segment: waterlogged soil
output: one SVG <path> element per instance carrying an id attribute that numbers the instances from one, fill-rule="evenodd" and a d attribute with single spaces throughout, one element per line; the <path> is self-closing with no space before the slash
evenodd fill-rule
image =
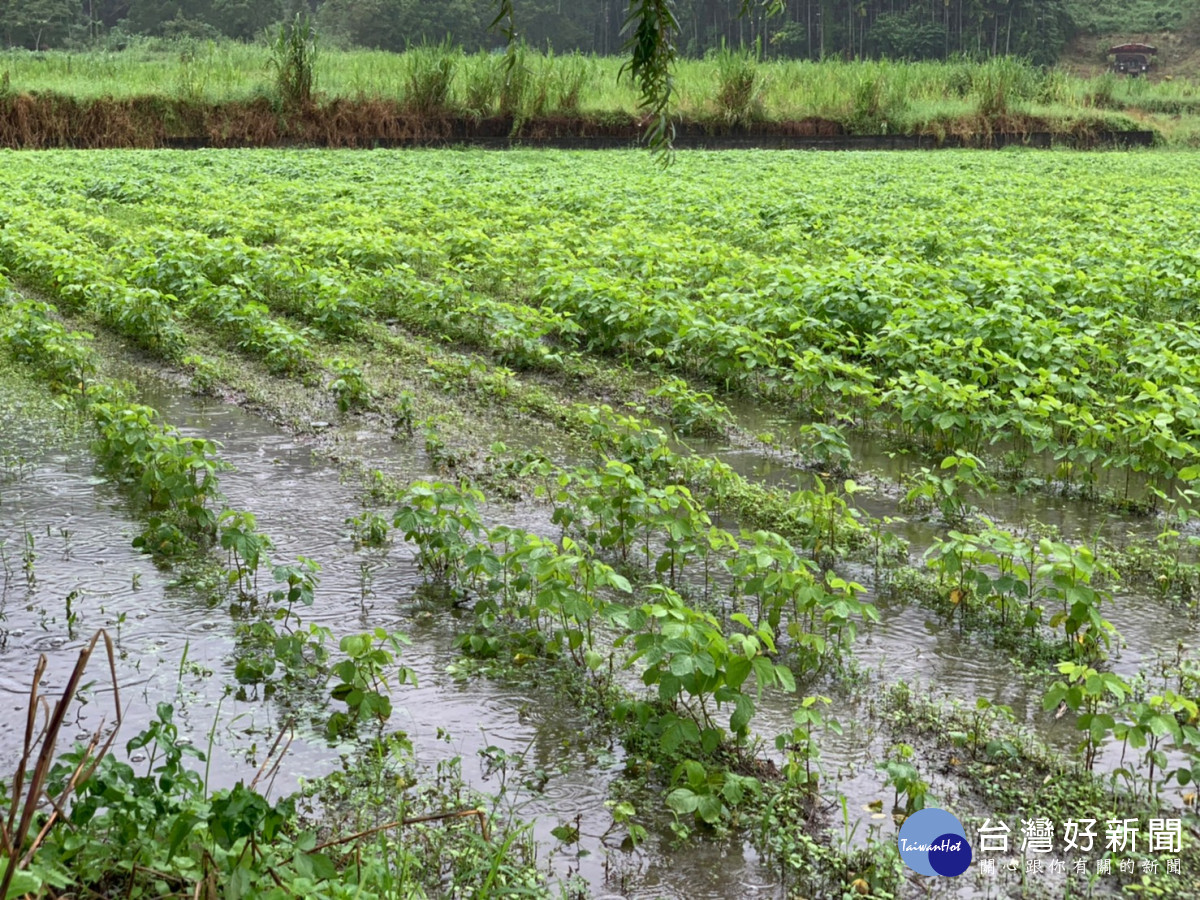
<path id="1" fill-rule="evenodd" d="M 612 820 L 603 802 L 623 768 L 623 751 L 595 733 L 587 715 L 548 686 L 455 677 L 446 670 L 459 656 L 452 646 L 461 613 L 442 601 L 423 598 L 421 574 L 403 541 L 386 551 L 355 549 L 345 519 L 363 512 L 357 493 L 339 468 L 314 456 L 313 445 L 231 405 L 195 400 L 160 384 L 141 396 L 186 434 L 220 441 L 222 457 L 236 468 L 221 475 L 221 488 L 231 506 L 252 512 L 276 545 L 271 558 L 284 562 L 303 555 L 321 562 L 318 601 L 304 618 L 342 634 L 378 627 L 405 632 L 413 640 L 402 660 L 417 673 L 418 686 L 399 689 L 389 727 L 408 733 L 418 761 L 432 769 L 441 761 L 459 757 L 466 782 L 486 793 L 502 794 L 496 809 L 532 821 L 558 875 L 580 874 L 598 897 L 782 897 L 778 878 L 747 845 L 677 847 L 664 827 L 633 853 L 606 848 L 601 839 Z M 193 586 L 179 586 L 130 545 L 140 529 L 115 489 L 95 473 L 93 460 L 81 445 L 55 454 L 42 452 L 31 442 L 12 441 L 24 460 L 5 480 L 0 522 L 11 572 L 4 581 L 0 654 L 0 707 L 16 718 L 24 713 L 35 654 L 46 653 L 50 663 L 39 689 L 52 698 L 61 690 L 80 648 L 99 626 L 112 632 L 119 650 L 117 673 L 126 712 L 118 747 L 149 723 L 157 702 L 173 703 L 182 734 L 210 753 L 209 784 L 216 789 L 251 779 L 291 714 L 270 700 L 233 696 L 234 621 L 227 609 Z M 292 791 L 301 781 L 339 768 L 339 752 L 302 721 L 274 784 L 274 796 Z M 89 674 L 96 680 L 66 736 L 82 740 L 104 719 L 112 721 L 112 691 L 99 658 Z M 491 508 L 488 515 L 527 528 L 549 529 L 540 509 Z M 0 730 L 0 770 L 12 771 L 21 751 L 17 729 Z M 427 477 L 422 456 L 393 444 L 391 462 L 415 477 Z M 549 832 L 563 823 L 579 824 L 580 843 L 563 848 Z M 20 562 L 24 530 L 34 534 L 34 575 L 27 580 Z M 63 599 L 74 591 L 71 623 Z"/>
<path id="2" fill-rule="evenodd" d="M 317 604 L 304 617 L 339 634 L 379 627 L 406 632 L 413 641 L 403 659 L 418 675 L 418 686 L 398 690 L 389 727 L 406 731 L 425 765 L 459 757 L 468 783 L 499 798 L 498 810 L 530 820 L 558 875 L 580 874 L 598 897 L 736 898 L 784 896 L 778 873 L 741 841 L 675 843 L 652 797 L 639 806 L 651 817 L 651 838 L 635 852 L 619 851 L 601 838 L 612 822 L 604 803 L 623 770 L 623 751 L 594 730 L 587 714 L 546 685 L 453 676 L 454 640 L 463 612 L 424 593 L 412 553 L 401 541 L 382 551 L 356 548 L 345 520 L 363 511 L 359 490 L 311 437 L 296 436 L 230 404 L 193 398 L 158 380 L 141 381 L 141 396 L 184 432 L 221 442 L 221 456 L 235 467 L 220 478 L 229 505 L 252 512 L 275 544 L 272 560 L 316 559 L 322 566 Z M 157 702 L 173 703 L 183 733 L 210 753 L 209 782 L 215 788 L 251 778 L 292 713 L 271 700 L 233 695 L 234 619 L 210 590 L 183 584 L 130 546 L 140 529 L 117 490 L 99 477 L 81 439 L 48 453 L 45 442 L 10 428 L 4 439 L 5 474 L 0 482 L 0 524 L 5 562 L 0 607 L 0 707 L 18 716 L 26 707 L 33 661 L 43 651 L 51 661 L 40 689 L 50 696 L 60 689 L 82 645 L 98 626 L 107 628 L 118 643 L 118 678 L 126 712 L 120 744 L 146 725 Z M 1057 746 L 1070 747 L 1075 739 L 1070 723 L 1047 714 L 1005 655 L 919 607 L 880 603 L 881 622 L 861 633 L 854 655 L 867 683 L 905 681 L 933 698 L 987 699 L 1011 705 L 1017 718 Z M 891 797 L 873 763 L 884 756 L 891 740 L 874 716 L 870 697 L 828 686 L 844 735 L 825 734 L 821 741 L 824 790 L 846 794 L 846 815 L 832 813 L 852 844 L 895 826 L 868 804 Z M 1114 669 L 1130 675 L 1160 652 L 1200 639 L 1197 620 L 1134 592 L 1117 594 L 1107 612 L 1127 644 L 1114 658 Z M 1147 530 L 1147 521 L 1108 513 L 1097 504 L 1042 495 L 989 497 L 988 513 L 1001 522 L 1041 521 L 1056 524 L 1068 540 Z M 339 765 L 341 748 L 331 746 L 303 716 L 273 787 L 277 795 Z M 365 428 L 338 433 L 356 445 L 351 452 L 403 478 L 429 477 L 427 460 L 415 448 Z M 814 476 L 757 451 L 713 447 L 740 472 L 759 481 L 801 485 Z M 113 711 L 113 695 L 99 658 L 89 674 L 94 681 L 66 737 L 83 738 Z M 754 723 L 772 757 L 774 736 L 791 728 L 792 701 L 782 695 L 767 694 Z M 531 504 L 491 505 L 486 517 L 547 534 L 556 533 L 545 510 Z M 892 527 L 910 543 L 914 561 L 946 528 L 908 518 Z M 855 464 L 881 484 L 897 478 L 890 456 L 859 447 Z M 871 516 L 901 516 L 892 493 L 876 491 L 855 498 Z M 19 731 L 0 730 L 0 770 L 10 770 L 21 752 Z M 580 843 L 564 848 L 549 832 L 562 823 L 579 824 Z M 873 570 L 845 565 L 843 573 L 867 587 L 867 599 L 876 599 Z M 1115 747 L 1099 761 L 1103 768 L 1118 764 Z"/>
<path id="3" fill-rule="evenodd" d="M 1023 484 L 1012 485 L 1002 481 L 996 491 L 971 500 L 987 518 L 1016 527 L 1035 522 L 1057 528 L 1065 541 L 1092 542 L 1100 538 L 1117 542 L 1133 537 L 1153 537 L 1161 529 L 1154 515 L 1127 514 L 1091 497 L 1081 497 L 1055 480 L 1057 463 L 1048 455 L 1032 455 L 1022 463 Z M 936 471 L 944 453 L 923 458 L 920 453 L 887 446 L 887 441 L 877 434 L 850 429 L 846 433 L 855 478 L 864 481 L 871 491 L 855 497 L 863 511 L 874 516 L 894 515 L 909 520 L 914 518 L 899 511 L 897 499 L 903 494 L 905 479 L 925 467 Z M 779 484 L 812 483 L 813 470 L 797 468 L 757 447 L 732 447 L 722 441 L 700 442 L 700 449 L 719 454 L 744 476 Z M 800 427 L 807 423 L 775 408 L 735 399 L 728 404 L 740 430 L 746 434 L 771 433 L 783 449 L 796 444 Z M 1097 497 L 1128 498 L 1135 502 L 1145 499 L 1146 485 L 1142 474 L 1097 467 L 1092 489 Z M 1006 448 L 1001 445 L 983 450 L 985 472 L 997 475 L 997 462 Z M 910 532 L 918 545 L 924 531 Z M 840 490 L 840 482 L 831 479 L 830 486 Z"/>
<path id="4" fill-rule="evenodd" d="M 908 603 L 889 603 L 877 595 L 876 573 L 867 566 L 843 566 L 844 573 L 865 587 L 864 598 L 876 603 L 881 621 L 861 634 L 854 648 L 860 666 L 875 669 L 888 684 L 903 680 L 917 693 L 942 701 L 983 699 L 1010 706 L 1016 718 L 1052 746 L 1067 753 L 1080 741 L 1070 716 L 1058 717 L 1042 708 L 1040 689 L 1035 689 L 1017 672 L 1007 653 L 988 646 L 985 639 L 967 635 L 943 617 Z M 1150 540 L 1164 527 L 1159 516 L 1121 514 L 1093 499 L 1066 495 L 1059 490 L 1015 492 L 1001 488 L 972 500 L 980 514 L 1006 530 L 1018 531 L 1032 523 L 1055 528 L 1064 541 L 1094 545 L 1100 540 L 1116 547 L 1131 539 Z M 1128 678 L 1153 669 L 1158 661 L 1173 659 L 1178 649 L 1200 646 L 1200 615 L 1147 592 L 1117 584 L 1103 614 L 1118 630 L 1107 668 Z M 926 551 L 952 529 L 936 517 L 914 515 L 900 508 L 903 478 L 923 465 L 937 465 L 919 460 L 915 454 L 886 450 L 878 438 L 856 433 L 850 440 L 853 475 L 861 484 L 851 501 L 865 516 L 885 521 L 884 528 L 907 541 L 910 563 L 919 566 Z M 791 462 L 761 448 L 709 440 L 697 448 L 719 457 L 745 478 L 791 489 L 808 489 L 820 478 L 828 489 L 842 494 L 842 480 Z M 854 773 L 856 765 L 870 766 L 885 755 L 888 743 L 869 729 L 856 728 L 854 740 L 821 744 L 824 759 L 836 759 Z M 774 411 L 736 402 L 732 405 L 739 428 L 748 434 L 769 430 L 785 438 L 804 423 Z M 1124 474 L 1101 470 L 1095 489 L 1120 496 L 1128 485 L 1131 497 L 1140 497 L 1145 486 L 1136 474 L 1127 482 Z M 1113 771 L 1126 763 L 1120 745 L 1111 741 L 1102 748 L 1095 763 L 1097 772 Z M 780 730 L 787 727 L 791 708 L 769 699 L 756 724 L 765 731 L 774 706 Z M 1031 471 L 1048 484 L 1052 463 L 1035 459 Z M 1188 790 L 1177 786 L 1164 791 L 1164 799 L 1179 806 Z M 842 708 L 838 717 L 843 724 L 863 720 L 854 708 Z M 857 824 L 868 830 L 874 817 L 861 806 Z M 880 778 L 867 788 L 878 795 Z M 856 794 L 843 785 L 839 788 L 852 799 Z M 1170 755 L 1171 766 L 1183 760 Z"/>
<path id="5" fill-rule="evenodd" d="M 978 499 L 979 511 L 999 527 L 1019 530 L 1022 523 L 1036 522 L 1056 528 L 1064 541 L 1094 543 L 1099 537 L 1116 544 L 1131 538 L 1151 538 L 1161 530 L 1161 523 L 1149 516 L 1131 517 L 1110 511 L 1094 501 L 1041 493 L 1018 495 L 1001 490 Z M 988 691 L 970 692 L 972 686 L 983 688 L 970 673 L 985 671 L 1002 677 L 1008 668 L 1007 659 L 980 659 L 977 643 L 963 639 L 956 630 L 922 620 L 922 611 L 908 606 L 891 610 L 883 603 L 880 608 L 883 621 L 868 639 L 881 639 L 893 661 L 901 664 L 902 670 L 888 669 L 893 677 L 909 679 L 920 675 L 928 666 L 903 667 L 904 647 L 918 660 L 924 652 L 922 634 L 933 633 L 941 646 L 934 655 L 952 664 L 954 671 L 933 672 L 959 697 L 984 696 L 995 699 Z M 1152 595 L 1117 587 L 1112 605 L 1104 608 L 1105 615 L 1117 628 L 1123 640 L 1111 660 L 1111 669 L 1124 675 L 1134 674 L 1160 651 L 1171 654 L 1180 640 L 1191 647 L 1200 636 L 1200 619 Z M 937 539 L 946 537 L 950 527 L 932 517 L 923 518 L 901 510 L 897 496 L 885 489 L 855 494 L 852 502 L 868 517 L 893 520 L 882 527 L 908 542 L 910 561 L 916 565 Z M 745 478 L 794 489 L 810 487 L 819 474 L 781 461 L 758 449 L 708 447 Z M 891 457 L 878 450 L 855 454 L 855 476 L 874 486 L 896 481 Z M 854 573 L 874 601 L 874 573 L 868 570 Z M 830 490 L 841 490 L 836 479 L 825 478 Z M 855 648 L 861 658 L 864 646 Z"/>

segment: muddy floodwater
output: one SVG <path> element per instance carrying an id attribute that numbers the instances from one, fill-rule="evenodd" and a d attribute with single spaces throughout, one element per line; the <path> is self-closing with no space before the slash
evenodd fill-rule
<path id="1" fill-rule="evenodd" d="M 584 711 L 546 686 L 453 675 L 454 639 L 468 612 L 425 597 L 412 549 L 399 539 L 383 550 L 356 547 L 346 520 L 363 512 L 361 492 L 336 464 L 314 455 L 312 444 L 230 404 L 195 398 L 156 380 L 143 380 L 142 397 L 185 434 L 214 439 L 233 469 L 220 475 L 221 488 L 231 506 L 252 512 L 273 541 L 272 560 L 314 559 L 321 565 L 317 602 L 305 617 L 338 635 L 378 627 L 405 632 L 412 640 L 402 660 L 417 673 L 418 686 L 399 689 L 388 728 L 406 731 L 422 765 L 459 757 L 468 783 L 499 798 L 499 810 L 532 821 L 545 858 L 560 876 L 581 875 L 597 897 L 737 898 L 786 896 L 778 872 L 745 841 L 700 839 L 679 845 L 658 812 L 645 844 L 633 851 L 619 849 L 606 833 L 613 821 L 605 803 L 625 766 L 621 746 L 598 741 Z M 210 755 L 209 785 L 221 788 L 252 777 L 282 728 L 293 727 L 297 735 L 272 789 L 276 797 L 339 765 L 343 750 L 274 700 L 232 691 L 236 624 L 228 607 L 132 548 L 140 529 L 118 490 L 99 475 L 84 439 L 51 448 L 11 424 L 1 439 L 5 464 L 0 486 L 3 586 L 0 596 L 0 708 L 9 724 L 24 716 L 35 658 L 43 652 L 50 662 L 40 689 L 52 697 L 61 688 L 80 648 L 99 627 L 109 630 L 119 651 L 117 674 L 127 713 L 118 747 L 144 726 L 160 701 L 173 704 L 182 732 Z M 854 651 L 863 676 L 890 683 L 901 679 L 936 698 L 986 699 L 1010 705 L 1018 720 L 1064 749 L 1077 740 L 1069 722 L 1055 720 L 1000 653 L 925 610 L 880 601 L 880 622 L 862 631 Z M 826 791 L 846 794 L 847 828 L 860 842 L 871 829 L 892 828 L 867 806 L 890 792 L 873 763 L 886 753 L 887 741 L 868 715 L 864 698 L 831 688 L 831 713 L 843 723 L 844 735 L 827 734 L 820 744 Z M 1137 592 L 1118 592 L 1106 613 L 1123 637 L 1112 668 L 1127 675 L 1200 636 L 1196 618 Z M 985 501 L 985 512 L 999 523 L 1042 522 L 1056 525 L 1068 540 L 1153 532 L 1153 521 L 1116 515 L 1091 502 L 999 492 Z M 359 449 L 390 472 L 412 479 L 430 476 L 420 449 L 364 430 Z M 707 446 L 748 478 L 798 486 L 814 476 L 752 451 Z M 66 737 L 84 739 L 113 710 L 111 688 L 96 661 Z M 773 737 L 791 728 L 790 698 L 768 693 L 754 722 L 767 755 L 777 759 Z M 492 504 L 484 511 L 488 520 L 555 535 L 547 510 L 533 503 Z M 909 518 L 889 527 L 905 539 L 915 562 L 945 528 Z M 884 483 L 896 480 L 892 458 L 858 446 L 855 465 Z M 894 496 L 874 492 L 856 498 L 865 515 L 901 517 Z M 0 770 L 11 771 L 20 755 L 20 728 L 0 728 Z M 864 565 L 841 567 L 876 600 L 875 572 Z M 560 823 L 579 824 L 581 841 L 564 847 L 550 833 Z M 1117 764 L 1112 752 L 1101 757 L 1101 767 Z"/>
<path id="2" fill-rule="evenodd" d="M 445 607 L 420 600 L 421 574 L 403 541 L 384 550 L 356 549 L 344 520 L 362 512 L 361 501 L 336 466 L 315 460 L 310 446 L 234 406 L 196 400 L 158 385 L 143 396 L 184 432 L 221 442 L 221 456 L 236 467 L 220 477 L 229 504 L 252 512 L 275 543 L 274 560 L 307 557 L 321 562 L 319 597 L 306 620 L 329 627 L 335 635 L 377 627 L 402 631 L 413 640 L 403 659 L 417 674 L 418 686 L 397 691 L 390 727 L 406 731 L 423 765 L 459 756 L 467 782 L 489 794 L 507 788 L 499 809 L 535 822 L 535 833 L 548 849 L 557 846 L 549 831 L 561 823 L 580 823 L 581 841 L 551 860 L 559 873 L 581 873 L 598 896 L 679 897 L 782 896 L 777 879 L 747 846 L 722 844 L 715 856 L 704 844 L 673 849 L 669 830 L 658 833 L 633 853 L 603 848 L 600 839 L 612 821 L 604 802 L 624 763 L 619 745 L 594 745 L 584 713 L 553 691 L 480 678 L 457 680 L 446 670 L 459 655 L 452 646 L 458 619 Z M 225 688 L 234 682 L 234 622 L 228 610 L 179 585 L 130 545 L 140 526 L 127 514 L 120 495 L 98 475 L 84 445 L 49 453 L 10 434 L 4 451 L 12 461 L 4 480 L 0 519 L 7 565 L 1 602 L 0 700 L 13 722 L 24 717 L 34 659 L 43 651 L 51 662 L 40 689 L 50 695 L 61 689 L 81 647 L 100 626 L 111 631 L 120 652 L 118 675 L 127 713 L 118 745 L 146 726 L 158 702 L 172 702 L 182 731 L 196 746 L 211 750 L 210 785 L 219 788 L 252 778 L 286 718 L 272 701 L 233 696 Z M 300 781 L 338 768 L 338 750 L 302 724 L 273 788 L 277 796 L 292 790 Z M 94 662 L 95 685 L 68 734 L 82 741 L 112 709 L 111 693 Z M 528 528 L 549 527 L 540 510 L 493 508 L 489 516 Z M 0 767 L 11 772 L 20 754 L 21 733 L 8 727 L 0 732 Z M 421 456 L 398 446 L 390 464 L 411 467 L 412 478 L 423 477 Z M 22 568 L 22 547 L 28 533 L 35 556 L 29 576 Z"/>

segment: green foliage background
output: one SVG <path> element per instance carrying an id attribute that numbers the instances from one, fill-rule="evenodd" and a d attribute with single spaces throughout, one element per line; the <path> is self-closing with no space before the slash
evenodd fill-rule
<path id="1" fill-rule="evenodd" d="M 792 0 L 775 4 L 740 0 L 681 0 L 671 6 L 679 26 L 678 49 L 685 56 L 701 56 L 725 47 L 758 47 L 763 54 L 787 58 L 874 57 L 929 59 L 961 54 L 980 56 L 1009 53 L 1024 55 L 1041 64 L 1054 62 L 1066 42 L 1076 33 L 1141 33 L 1181 28 L 1197 13 L 1197 0 L 1105 0 L 1097 3 L 1072 0 Z M 498 48 L 504 37 L 488 28 L 500 8 L 499 0 L 447 0 L 435 4 L 416 0 L 46 0 L 3 0 L 0 4 L 0 38 L 6 46 L 33 49 L 107 45 L 120 48 L 132 37 L 252 40 L 301 11 L 314 15 L 323 34 L 342 45 L 399 51 L 418 43 L 451 39 L 469 51 Z M 626 0 L 522 0 L 512 6 L 516 35 L 534 47 L 608 55 L 622 52 L 624 24 L 633 8 Z"/>

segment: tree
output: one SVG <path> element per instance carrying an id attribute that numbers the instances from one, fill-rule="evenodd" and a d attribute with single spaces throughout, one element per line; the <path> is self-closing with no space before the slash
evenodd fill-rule
<path id="1" fill-rule="evenodd" d="M 916 60 L 944 57 L 948 38 L 945 26 L 939 22 L 932 21 L 924 10 L 914 6 L 902 13 L 889 13 L 879 16 L 875 21 L 869 33 L 869 43 L 874 54 L 896 59 Z"/>
<path id="2" fill-rule="evenodd" d="M 72 27 L 83 25 L 82 7 L 72 0 L 8 0 L 0 10 L 0 27 L 3 31 L 9 44 L 35 49 L 62 44 L 68 36 Z"/>
<path id="3" fill-rule="evenodd" d="M 131 0 L 127 17 L 122 23 L 125 30 L 134 33 L 160 36 L 173 29 L 167 24 L 192 22 L 203 23 L 208 22 L 211 14 L 211 3 L 207 0 L 169 0 L 165 3 L 160 0 Z"/>
<path id="4" fill-rule="evenodd" d="M 406 32 L 406 45 L 439 42 L 449 37 L 469 50 L 475 50 L 482 46 L 486 39 L 486 23 L 480 4 L 471 0 L 449 0 L 436 4 L 414 0 L 406 8 L 404 27 Z"/>
<path id="5" fill-rule="evenodd" d="M 469 50 L 479 49 L 486 39 L 486 24 L 480 10 L 485 9 L 478 0 L 448 0 L 435 4 L 413 0 L 328 0 L 320 7 L 319 22 L 323 30 L 355 45 L 399 52 L 413 45 L 439 42 L 449 37 Z"/>
<path id="6" fill-rule="evenodd" d="M 240 40 L 251 40 L 259 35 L 270 26 L 282 20 L 284 16 L 284 5 L 282 0 L 213 0 L 210 21 L 225 35 Z"/>
<path id="7" fill-rule="evenodd" d="M 358 46 L 397 51 L 405 49 L 404 21 L 408 4 L 405 0 L 325 0 L 320 9 L 318 22 L 322 30 Z"/>

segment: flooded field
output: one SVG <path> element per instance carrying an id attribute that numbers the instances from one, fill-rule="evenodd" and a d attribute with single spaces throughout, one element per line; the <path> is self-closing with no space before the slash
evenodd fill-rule
<path id="1" fill-rule="evenodd" d="M 94 893 L 329 891 L 329 895 L 731 898 L 1110 895 L 1153 881 L 1172 896 L 1195 895 L 1199 587 L 1187 362 L 1128 393 L 1120 367 L 1049 377 L 1018 396 L 1059 411 L 1019 421 L 990 390 L 1019 368 L 994 319 L 996 259 L 1021 260 L 995 233 L 961 245 L 957 281 L 924 266 L 930 247 L 878 231 L 861 295 L 891 313 L 791 304 L 768 269 L 792 264 L 828 281 L 854 230 L 803 240 L 800 222 L 752 241 L 714 218 L 688 224 L 668 202 L 635 247 L 580 186 L 542 204 L 557 224 L 535 223 L 533 206 L 479 204 L 475 226 L 399 191 L 423 176 L 377 168 L 391 158 L 283 154 L 140 157 L 145 191 L 127 197 L 87 167 L 56 183 L 57 201 L 28 186 L 8 201 L 0 258 L 8 273 L 0 319 L 6 425 L 0 440 L 0 703 L 15 726 L 0 730 L 0 768 L 14 815 L 0 829 L 0 848 L 24 847 L 14 883 L 33 894 L 83 879 Z M 1030 280 L 1061 296 L 1061 353 L 1166 340 L 1120 286 L 1070 282 L 1066 239 Z M 899 857 L 897 828 L 925 806 L 953 811 L 977 854 L 960 878 L 920 876 Z M 44 770 L 24 728 L 38 655 L 47 716 L 100 628 L 114 644 L 112 675 L 98 651 L 51 733 L 57 755 L 94 740 L 91 750 Z M 965 378 L 952 345 L 967 319 L 936 333 L 935 286 L 974 309 L 989 374 Z M 1098 846 L 1082 872 L 1069 848 L 1026 852 L 1021 835 L 1031 820 L 1099 822 Z M 208 172 L 238 158 L 264 170 L 237 222 L 214 211 Z M 429 183 L 461 190 L 455 154 L 427 154 Z M 1176 308 L 1172 260 L 1158 261 L 1154 316 Z M 1001 820 L 1014 839 L 989 870 L 981 830 Z M 512 198 L 537 157 L 518 155 L 495 170 Z M 1136 821 L 1143 843 L 1103 846 L 1113 822 Z M 864 346 L 818 347 L 835 319 Z M 1089 297 L 1089 348 L 1067 346 Z M 997 164 L 1019 183 L 1006 203 L 1028 202 L 1014 156 Z M 585 277 L 558 267 L 552 243 L 569 248 Z M 634 207 L 654 180 L 643 173 L 625 185 Z M 934 330 L 901 352 L 902 323 Z M 748 343 L 727 352 L 698 329 Z M 851 173 L 832 168 L 825 203 Z M 914 295 L 893 266 L 927 280 Z M 759 280 L 755 308 L 737 279 Z M 704 185 L 705 170 L 685 167 L 678 177 Z M 354 203 L 336 185 L 369 185 Z M 992 224 L 1021 231 L 1004 207 Z"/>

